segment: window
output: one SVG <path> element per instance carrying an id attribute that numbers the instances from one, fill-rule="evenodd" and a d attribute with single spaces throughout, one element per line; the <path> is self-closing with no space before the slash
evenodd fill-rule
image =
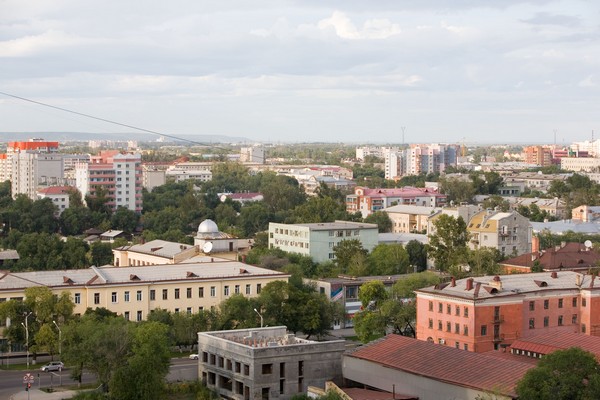
<path id="1" fill-rule="evenodd" d="M 455 342 L 455 348 L 458 349 L 460 348 L 460 343 L 459 342 Z"/>
<path id="2" fill-rule="evenodd" d="M 455 333 L 458 334 L 460 333 L 460 325 L 459 323 L 455 323 Z"/>
<path id="3" fill-rule="evenodd" d="M 346 288 L 346 299 L 352 299 L 357 298 L 357 287 L 351 286 L 347 287 Z"/>
<path id="4" fill-rule="evenodd" d="M 130 319 L 130 312 L 126 311 L 125 313 L 124 311 L 124 317 L 128 322 Z"/>
<path id="5" fill-rule="evenodd" d="M 168 298 L 168 289 L 163 289 L 162 292 L 162 298 L 163 300 L 167 300 Z"/>
<path id="6" fill-rule="evenodd" d="M 575 296 L 572 300 L 572 307 L 577 307 L 577 299 Z"/>
<path id="7" fill-rule="evenodd" d="M 440 303 L 438 305 L 438 312 L 441 313 L 443 312 L 443 305 L 444 304 Z"/>
<path id="8" fill-rule="evenodd" d="M 440 319 L 438 322 L 438 330 L 442 331 L 440 330 L 442 330 L 442 322 Z"/>
<path id="9" fill-rule="evenodd" d="M 452 323 L 448 322 L 446 324 L 446 330 L 447 332 L 451 332 L 451 324 Z"/>
<path id="10" fill-rule="evenodd" d="M 192 288 L 187 288 L 186 290 L 186 294 L 187 298 L 192 298 Z"/>
<path id="11" fill-rule="evenodd" d="M 534 318 L 530 318 L 529 321 L 529 329 L 534 329 L 535 327 L 535 320 Z"/>
<path id="12" fill-rule="evenodd" d="M 138 301 L 142 301 L 142 291 L 140 290 L 139 289 L 136 293 L 136 300 Z"/>
<path id="13" fill-rule="evenodd" d="M 582 307 L 586 307 L 586 298 L 582 298 Z"/>
<path id="14" fill-rule="evenodd" d="M 545 316 L 543 322 L 544 327 L 548 327 L 549 325 L 549 317 L 547 316 Z"/>
<path id="15" fill-rule="evenodd" d="M 151 289 L 150 292 L 150 300 L 152 301 L 156 300 L 155 299 L 156 294 L 154 289 Z"/>
<path id="16" fill-rule="evenodd" d="M 433 301 L 429 301 L 429 311 L 433 311 Z"/>
<path id="17" fill-rule="evenodd" d="M 449 304 L 447 304 L 447 314 L 451 314 L 451 305 Z"/>
<path id="18" fill-rule="evenodd" d="M 268 374 L 272 374 L 273 370 L 273 364 L 271 363 L 267 364 L 262 364 L 262 374 L 264 375 Z"/>
<path id="19" fill-rule="evenodd" d="M 203 287 L 199 287 L 198 290 L 198 294 L 199 298 L 203 298 L 204 296 L 204 289 Z"/>
<path id="20" fill-rule="evenodd" d="M 563 326 L 563 317 L 564 316 L 560 315 L 558 317 L 558 326 Z"/>
<path id="21" fill-rule="evenodd" d="M 251 286 L 250 284 L 246 284 L 245 291 L 246 295 L 250 295 L 251 293 Z"/>
<path id="22" fill-rule="evenodd" d="M 460 306 L 456 306 L 455 309 L 455 314 L 456 316 L 460 316 Z"/>
<path id="23" fill-rule="evenodd" d="M 117 303 L 117 292 L 112 292 L 111 295 L 111 299 L 112 303 Z"/>
<path id="24" fill-rule="evenodd" d="M 94 304 L 100 304 L 100 293 L 94 293 Z"/>
<path id="25" fill-rule="evenodd" d="M 137 315 L 136 319 L 138 322 L 142 321 L 142 311 L 137 311 Z"/>
<path id="26" fill-rule="evenodd" d="M 469 315 L 469 308 L 465 306 L 463 311 L 464 317 L 468 317 Z"/>
<path id="27" fill-rule="evenodd" d="M 561 298 L 562 299 L 558 299 L 558 308 L 563 308 L 563 299 Z"/>
<path id="28" fill-rule="evenodd" d="M 81 302 L 81 294 L 79 293 L 75 293 L 74 298 L 74 303 L 76 304 L 80 304 Z"/>
<path id="29" fill-rule="evenodd" d="M 229 286 L 225 285 L 227 286 L 224 286 L 224 296 L 229 296 Z"/>
<path id="30" fill-rule="evenodd" d="M 468 325 L 464 325 L 463 328 L 463 335 L 468 336 L 469 332 L 468 334 Z"/>
<path id="31" fill-rule="evenodd" d="M 259 294 L 261 293 L 262 285 L 263 284 L 259 283 L 256 286 L 256 293 Z"/>
<path id="32" fill-rule="evenodd" d="M 577 324 L 577 320 L 578 318 L 577 314 L 573 314 L 572 317 L 572 324 Z"/>
<path id="33" fill-rule="evenodd" d="M 481 328 L 481 336 L 486 336 L 487 334 L 487 327 L 486 325 L 482 325 Z"/>
<path id="34" fill-rule="evenodd" d="M 544 309 L 548 309 L 549 307 L 549 300 L 544 300 Z"/>
<path id="35" fill-rule="evenodd" d="M 468 351 L 468 345 L 466 342 L 463 347 L 464 350 L 467 351 Z"/>
<path id="36" fill-rule="evenodd" d="M 236 294 L 240 294 L 240 285 L 235 285 L 234 289 L 234 293 Z"/>
<path id="37" fill-rule="evenodd" d="M 535 309 L 535 302 L 533 301 L 529 301 L 529 309 L 530 311 L 534 311 Z"/>
<path id="38" fill-rule="evenodd" d="M 192 307 L 187 307 L 186 311 L 187 313 L 187 315 L 191 315 L 192 313 Z"/>
<path id="39" fill-rule="evenodd" d="M 174 289 L 174 295 L 175 299 L 179 299 L 180 297 L 180 290 L 181 289 L 178 288 Z"/>
<path id="40" fill-rule="evenodd" d="M 430 318 L 428 322 L 429 322 L 428 325 L 429 329 L 433 329 L 433 319 Z"/>
<path id="41" fill-rule="evenodd" d="M 216 297 L 216 288 L 215 286 L 211 286 L 210 289 L 210 296 L 212 297 Z"/>
<path id="42" fill-rule="evenodd" d="M 125 291 L 124 294 L 124 300 L 125 302 L 129 302 L 130 300 L 130 293 L 129 291 Z"/>

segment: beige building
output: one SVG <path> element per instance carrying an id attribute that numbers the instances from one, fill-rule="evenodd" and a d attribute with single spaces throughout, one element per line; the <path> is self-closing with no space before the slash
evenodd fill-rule
<path id="1" fill-rule="evenodd" d="M 576 158 L 563 157 L 561 160 L 561 169 L 566 170 L 578 172 L 596 172 L 600 171 L 600 158 Z"/>
<path id="2" fill-rule="evenodd" d="M 509 256 L 517 256 L 522 254 L 531 252 L 532 236 L 532 229 L 530 221 L 515 211 L 505 212 L 487 210 L 479 213 L 472 217 L 467 226 L 467 229 L 470 235 L 469 248 L 476 249 L 485 247 L 496 248 L 504 255 Z"/>
<path id="3" fill-rule="evenodd" d="M 199 253 L 196 246 L 160 240 L 154 240 L 143 244 L 129 245 L 120 247 L 113 249 L 113 265 L 118 267 L 155 265 L 168 264 L 176 264 L 195 256 Z"/>
<path id="4" fill-rule="evenodd" d="M 433 214 L 441 210 L 441 208 L 423 206 L 409 205 L 397 205 L 383 209 L 385 210 L 392 222 L 392 233 L 418 233 L 427 231 L 429 217 Z"/>
<path id="5" fill-rule="evenodd" d="M 65 291 L 69 293 L 75 304 L 74 314 L 83 314 L 87 308 L 94 308 L 104 307 L 123 316 L 127 319 L 139 321 L 144 320 L 151 311 L 159 308 L 174 312 L 194 313 L 217 306 L 223 301 L 235 294 L 241 294 L 248 297 L 256 297 L 268 283 L 281 280 L 287 281 L 290 275 L 234 261 L 215 261 L 211 263 L 199 263 L 128 267 L 93 267 L 85 269 L 26 272 L 3 272 L 0 276 L 0 302 L 12 299 L 22 299 L 26 288 L 41 286 L 48 287 L 57 295 Z"/>

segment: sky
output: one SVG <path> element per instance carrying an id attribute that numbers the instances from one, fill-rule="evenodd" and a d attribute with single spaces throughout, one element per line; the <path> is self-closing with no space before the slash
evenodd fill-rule
<path id="1" fill-rule="evenodd" d="M 516 0 L 279 0 L 166 0 L 0 0 L 0 92 L 172 135 L 232 135 L 265 142 L 421 143 L 555 143 L 567 143 L 600 137 L 600 1 Z M 0 131 L 28 132 L 41 131 L 117 133 L 128 129 L 47 108 L 0 94 Z"/>

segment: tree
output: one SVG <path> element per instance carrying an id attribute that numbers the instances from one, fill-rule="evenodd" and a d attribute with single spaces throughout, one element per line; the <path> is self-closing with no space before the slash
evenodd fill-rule
<path id="1" fill-rule="evenodd" d="M 426 270 L 427 266 L 427 247 L 422 243 L 416 240 L 412 240 L 407 243 L 405 248 L 408 254 L 410 266 L 417 266 L 416 272 L 420 272 Z"/>
<path id="2" fill-rule="evenodd" d="M 446 194 L 449 202 L 459 203 L 464 202 L 471 203 L 475 192 L 472 182 L 465 181 L 457 179 L 441 179 L 440 184 L 441 192 Z"/>
<path id="3" fill-rule="evenodd" d="M 113 214 L 111 218 L 111 225 L 112 229 L 122 230 L 130 233 L 134 231 L 137 226 L 139 219 L 139 215 L 134 211 L 122 206 L 119 206 Z"/>
<path id="4" fill-rule="evenodd" d="M 333 249 L 335 257 L 335 262 L 342 272 L 346 272 L 351 264 L 352 259 L 363 256 L 363 258 L 367 255 L 368 251 L 364 249 L 360 240 L 356 239 L 351 239 L 349 240 L 344 240 L 338 243 Z"/>
<path id="5" fill-rule="evenodd" d="M 600 398 L 600 367 L 594 355 L 577 347 L 573 347 L 565 350 L 559 350 L 544 356 L 538 363 L 536 367 L 529 370 L 518 383 L 516 389 L 519 399 L 526 400 L 550 400 L 595 399 Z"/>
<path id="6" fill-rule="evenodd" d="M 92 265 L 99 266 L 107 265 L 108 264 L 112 264 L 113 260 L 113 256 L 112 249 L 110 243 L 94 242 L 91 246 L 90 252 Z"/>
<path id="7" fill-rule="evenodd" d="M 387 212 L 383 211 L 376 211 L 365 218 L 365 222 L 377 224 L 379 233 L 391 232 L 392 228 L 392 222 Z"/>
<path id="8" fill-rule="evenodd" d="M 401 244 L 378 244 L 369 255 L 369 261 L 370 267 L 369 271 L 371 275 L 388 275 L 401 274 L 409 272 L 409 265 L 410 265 L 408 252 L 406 250 Z"/>
<path id="9" fill-rule="evenodd" d="M 441 214 L 433 223 L 434 229 L 434 233 L 429 235 L 428 254 L 434 258 L 436 267 L 443 271 L 447 270 L 450 266 L 457 265 L 462 262 L 466 261 L 467 247 L 467 243 L 469 236 L 466 225 L 462 217 L 455 218 L 445 214 Z"/>

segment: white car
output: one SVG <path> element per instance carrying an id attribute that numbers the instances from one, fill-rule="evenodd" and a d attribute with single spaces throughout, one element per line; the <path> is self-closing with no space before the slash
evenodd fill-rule
<path id="1" fill-rule="evenodd" d="M 190 354 L 189 357 L 189 359 L 196 360 L 198 360 L 199 356 L 198 354 Z"/>
<path id="2" fill-rule="evenodd" d="M 45 365 L 40 368 L 41 371 L 45 372 L 54 371 L 58 371 L 64 369 L 64 364 L 60 361 L 52 361 Z"/>

